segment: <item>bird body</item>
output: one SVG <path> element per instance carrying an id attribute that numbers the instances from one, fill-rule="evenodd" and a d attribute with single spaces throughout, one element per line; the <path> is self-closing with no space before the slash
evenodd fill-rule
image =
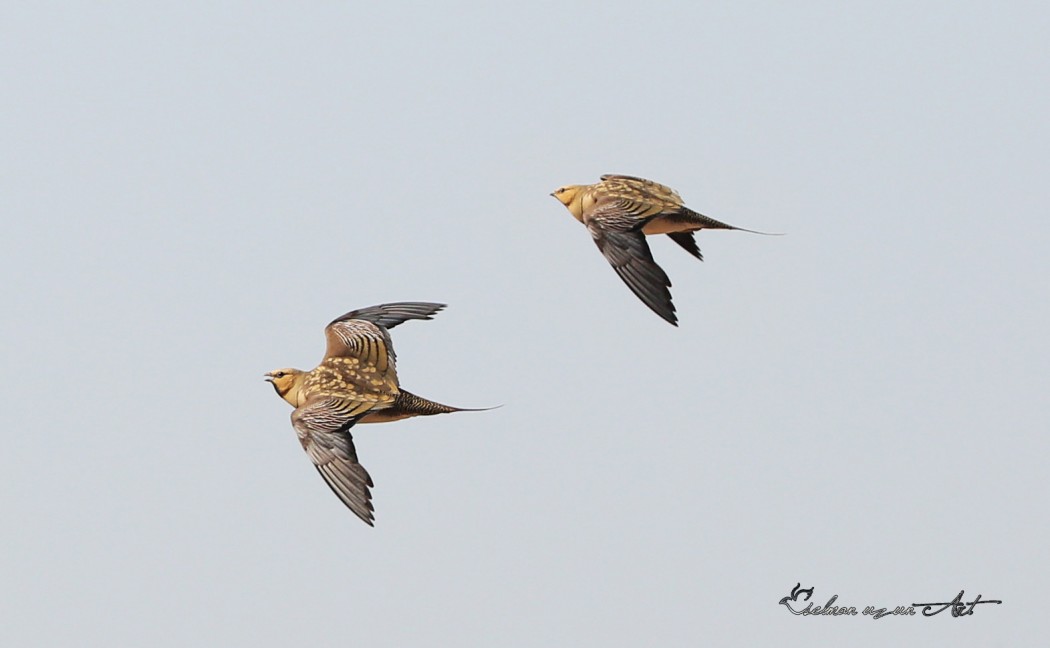
<path id="1" fill-rule="evenodd" d="M 396 357 L 388 330 L 409 319 L 428 320 L 445 305 L 421 302 L 401 302 L 375 306 L 349 312 L 330 323 L 325 330 L 327 345 L 325 357 L 314 370 L 280 369 L 265 374 L 279 396 L 294 407 L 292 422 L 301 444 L 328 485 L 351 511 L 371 526 L 374 520 L 370 489 L 373 485 L 371 478 L 358 461 L 350 430 L 357 423 L 386 422 L 416 416 L 465 411 L 424 399 L 400 388 L 396 370 Z"/>
<path id="2" fill-rule="evenodd" d="M 551 194 L 561 202 L 575 218 L 587 227 L 599 249 L 629 288 L 652 310 L 671 324 L 677 326 L 677 319 L 669 290 L 671 283 L 665 272 L 655 262 L 645 239 L 646 235 L 666 234 L 676 243 L 699 260 L 704 260 L 694 238 L 694 232 L 701 229 L 723 229 L 762 233 L 729 225 L 687 208 L 676 190 L 653 181 L 632 176 L 607 174 L 602 176 L 599 182 L 591 185 L 569 185 L 561 187 Z"/>

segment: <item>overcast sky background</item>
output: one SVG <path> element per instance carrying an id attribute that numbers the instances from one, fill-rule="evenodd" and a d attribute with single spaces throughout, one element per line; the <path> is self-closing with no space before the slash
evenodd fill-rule
<path id="1" fill-rule="evenodd" d="M 1050 201 L 1050 8 L 1041 3 L 664 3 L 460 4 L 187 2 L 170 4 L 10 3 L 0 10 L 0 199 L 6 279 L 0 287 L 7 438 L 1 458 L 0 645 L 82 645 L 378 646 L 1035 645 L 1048 636 L 1048 504 Z M 502 409 L 355 428 L 359 457 L 375 479 L 376 528 L 367 528 L 328 491 L 296 441 L 286 405 L 261 378 L 265 370 L 318 363 L 326 322 L 351 308 L 407 299 L 450 303 L 433 322 L 409 322 L 393 332 L 404 387 L 451 405 Z M 682 327 L 665 325 L 622 285 L 580 225 L 548 193 L 562 184 L 592 182 L 608 171 L 646 176 L 676 187 L 692 208 L 738 226 L 788 234 L 777 238 L 734 232 L 701 233 L 702 265 L 663 237 L 650 245 L 671 279 Z M 1005 601 L 964 618 L 797 618 L 776 604 L 797 583 L 859 609 L 982 596 Z"/>

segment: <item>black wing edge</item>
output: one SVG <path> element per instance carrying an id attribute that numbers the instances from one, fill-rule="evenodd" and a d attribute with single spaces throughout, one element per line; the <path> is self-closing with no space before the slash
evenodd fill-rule
<path id="1" fill-rule="evenodd" d="M 351 311 L 333 320 L 328 326 L 339 322 L 356 319 L 369 321 L 381 327 L 389 329 L 409 320 L 431 320 L 433 315 L 446 308 L 446 304 L 423 302 L 395 302 L 368 307 Z"/>
<path id="2" fill-rule="evenodd" d="M 673 232 L 668 234 L 668 237 L 697 259 L 703 261 L 703 256 L 696 242 L 694 232 Z"/>
<path id="3" fill-rule="evenodd" d="M 314 465 L 318 472 L 329 487 L 346 507 L 370 527 L 374 527 L 374 510 L 370 488 L 374 486 L 371 477 L 361 464 L 355 461 L 347 461 L 342 459 L 323 465 Z"/>
<path id="4" fill-rule="evenodd" d="M 614 179 L 621 179 L 637 181 L 645 183 L 653 182 L 653 181 L 636 176 L 612 173 L 608 173 L 600 176 L 600 181 L 606 181 Z"/>
<path id="5" fill-rule="evenodd" d="M 675 310 L 669 288 L 671 283 L 665 272 L 655 262 L 644 236 L 640 231 L 628 232 L 621 232 L 602 230 L 592 230 L 596 244 L 622 280 L 641 301 L 655 313 L 673 326 L 678 326 Z"/>

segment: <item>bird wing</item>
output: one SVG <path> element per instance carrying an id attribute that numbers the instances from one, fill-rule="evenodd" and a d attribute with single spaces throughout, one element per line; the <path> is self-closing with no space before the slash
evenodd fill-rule
<path id="1" fill-rule="evenodd" d="M 391 338 L 387 330 L 410 319 L 431 320 L 431 316 L 444 308 L 444 304 L 420 302 L 401 302 L 374 306 L 349 312 L 333 320 L 325 329 L 327 344 L 325 357 L 355 357 L 368 366 L 375 366 L 380 375 L 395 371 L 396 357 Z"/>
<path id="2" fill-rule="evenodd" d="M 351 511 L 369 525 L 374 526 L 374 516 L 370 488 L 374 485 L 368 473 L 359 462 L 349 429 L 356 423 L 361 414 L 354 413 L 361 404 L 329 397 L 299 407 L 292 414 L 292 423 L 301 444 L 327 485 Z"/>
<path id="3" fill-rule="evenodd" d="M 349 357 L 356 358 L 363 367 L 374 367 L 380 375 L 395 371 L 396 355 L 393 350 L 392 340 L 387 330 L 369 321 L 361 319 L 349 319 L 333 321 L 325 330 L 327 345 L 324 359 Z"/>
<path id="4" fill-rule="evenodd" d="M 701 252 L 695 239 L 694 232 L 688 231 L 684 232 L 672 232 L 667 234 L 671 239 L 693 256 L 703 262 L 703 257 Z"/>
<path id="5" fill-rule="evenodd" d="M 599 249 L 625 284 L 654 312 L 673 325 L 677 325 L 675 310 L 669 289 L 671 283 L 665 272 L 655 263 L 644 235 L 639 229 L 622 230 L 609 227 L 601 218 L 591 218 L 585 223 Z"/>
<path id="6" fill-rule="evenodd" d="M 390 329 L 410 319 L 431 320 L 433 315 L 445 308 L 445 304 L 422 302 L 398 302 L 379 305 L 351 311 L 335 319 L 329 325 L 348 320 L 356 319 L 369 321 L 384 328 Z"/>
<path id="7" fill-rule="evenodd" d="M 628 175 L 606 174 L 600 177 L 603 184 L 617 191 L 634 192 L 647 197 L 650 201 L 664 204 L 670 210 L 683 206 L 683 201 L 677 191 L 667 186 L 654 181 Z"/>

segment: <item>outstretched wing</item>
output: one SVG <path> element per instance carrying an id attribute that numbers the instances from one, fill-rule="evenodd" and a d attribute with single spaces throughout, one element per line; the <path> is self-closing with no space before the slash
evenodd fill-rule
<path id="1" fill-rule="evenodd" d="M 368 473 L 359 462 L 349 430 L 365 412 L 358 412 L 360 404 L 336 398 L 325 398 L 298 408 L 292 413 L 292 423 L 301 444 L 322 477 L 331 489 L 348 508 L 368 525 L 374 526 L 374 516 L 370 489 L 374 485 Z"/>
<path id="2" fill-rule="evenodd" d="M 354 358 L 358 369 L 374 370 L 382 377 L 394 372 L 396 356 L 394 352 L 391 338 L 387 330 L 369 321 L 360 319 L 338 320 L 325 329 L 327 343 L 325 357 L 325 362 L 331 358 Z"/>
<path id="3" fill-rule="evenodd" d="M 422 302 L 397 302 L 368 307 L 349 312 L 335 319 L 329 325 L 348 320 L 357 319 L 368 321 L 384 328 L 390 329 L 410 319 L 425 320 L 431 320 L 433 315 L 445 308 L 445 304 Z"/>
<path id="4" fill-rule="evenodd" d="M 616 272 L 629 288 L 654 312 L 671 324 L 677 326 L 677 318 L 669 289 L 671 283 L 665 272 L 655 263 L 644 235 L 639 229 L 621 231 L 604 227 L 601 221 L 592 218 L 586 225 L 599 249 Z"/>
<path id="5" fill-rule="evenodd" d="M 401 302 L 380 305 L 352 311 L 334 320 L 325 329 L 327 345 L 325 358 L 338 357 L 354 357 L 365 366 L 374 366 L 381 376 L 395 371 L 396 354 L 388 330 L 410 319 L 427 320 L 444 308 L 443 304 L 420 302 Z"/>

